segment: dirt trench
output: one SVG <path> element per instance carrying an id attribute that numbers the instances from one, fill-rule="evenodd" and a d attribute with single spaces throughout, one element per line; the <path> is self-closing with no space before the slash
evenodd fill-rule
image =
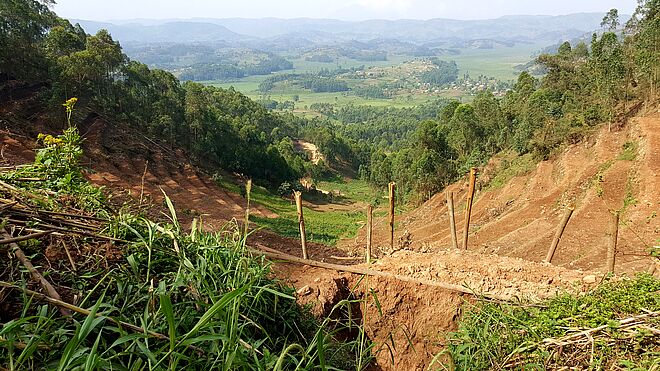
<path id="1" fill-rule="evenodd" d="M 437 354 L 445 348 L 448 333 L 457 329 L 457 322 L 463 310 L 477 299 L 472 295 L 423 284 L 406 282 L 391 278 L 364 276 L 305 265 L 279 262 L 274 266 L 275 274 L 298 289 L 298 301 L 304 305 L 310 305 L 315 316 L 323 318 L 331 314 L 336 304 L 345 299 L 362 300 L 352 316 L 361 318 L 367 335 L 374 342 L 375 370 L 426 370 Z M 509 298 L 513 300 L 534 300 L 551 296 L 564 291 L 579 292 L 593 287 L 602 277 L 586 272 L 514 258 L 500 257 L 494 254 L 487 255 L 463 250 L 452 250 L 438 253 L 423 253 L 400 251 L 376 261 L 369 266 L 363 263 L 356 266 L 437 283 L 461 285 L 480 293 L 486 293 Z M 441 356 L 440 361 L 449 361 Z"/>

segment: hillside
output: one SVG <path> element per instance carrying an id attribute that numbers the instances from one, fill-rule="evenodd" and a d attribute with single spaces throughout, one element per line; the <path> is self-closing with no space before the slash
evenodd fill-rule
<path id="1" fill-rule="evenodd" d="M 605 125 L 583 142 L 568 146 L 552 158 L 532 166 L 527 173 L 520 164 L 521 173 L 508 179 L 506 174 L 515 175 L 516 163 L 510 165 L 511 169 L 502 169 L 502 158 L 492 160 L 478 177 L 470 229 L 469 250 L 519 258 L 539 262 L 543 260 L 564 211 L 568 205 L 575 205 L 575 210 L 566 228 L 553 261 L 555 265 L 586 270 L 604 270 L 611 210 L 621 210 L 616 271 L 631 273 L 648 269 L 650 264 L 649 249 L 658 242 L 660 234 L 660 194 L 658 190 L 660 186 L 660 115 L 657 108 L 649 108 L 639 117 L 632 119 L 624 128 L 613 127 L 611 133 Z M 395 240 L 406 243 L 395 248 L 435 253 L 451 247 L 445 191 L 436 194 L 422 206 L 397 217 Z M 454 192 L 458 234 L 461 239 L 467 181 L 462 180 L 447 187 L 446 191 Z M 381 220 L 374 234 L 375 243 L 385 250 L 389 250 L 389 241 L 385 224 Z M 365 237 L 362 233 L 355 241 L 345 241 L 343 246 L 355 249 L 362 245 Z"/>

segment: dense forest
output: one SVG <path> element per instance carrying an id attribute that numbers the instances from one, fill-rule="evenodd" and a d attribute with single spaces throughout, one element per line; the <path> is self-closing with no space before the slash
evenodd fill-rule
<path id="1" fill-rule="evenodd" d="M 179 78 L 183 80 L 200 81 L 221 80 L 241 78 L 246 76 L 259 75 L 267 75 L 277 71 L 292 69 L 293 63 L 279 56 L 271 56 L 267 59 L 264 59 L 254 63 L 243 65 L 238 65 L 231 63 L 204 63 L 196 64 L 186 68 L 179 74 Z"/>
<path id="2" fill-rule="evenodd" d="M 95 35 L 87 35 L 82 28 L 56 16 L 49 8 L 47 2 L 35 1 L 10 1 L 0 4 L 0 12 L 7 21 L 0 30 L 0 42 L 4 47 L 0 51 L 0 70 L 4 79 L 13 78 L 31 82 L 46 82 L 48 87 L 42 98 L 49 110 L 57 110 L 69 97 L 77 97 L 82 105 L 87 104 L 114 120 L 128 123 L 146 134 L 184 148 L 206 163 L 244 174 L 276 187 L 282 182 L 295 180 L 303 175 L 300 163 L 305 160 L 289 151 L 282 143 L 298 135 L 298 125 L 293 119 L 271 113 L 261 105 L 234 91 L 210 87 L 190 82 L 182 83 L 172 74 L 129 59 L 123 54 L 121 46 L 103 29 Z"/>

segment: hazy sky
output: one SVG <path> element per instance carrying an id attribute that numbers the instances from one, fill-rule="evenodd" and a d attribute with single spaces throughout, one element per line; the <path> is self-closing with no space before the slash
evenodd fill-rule
<path id="1" fill-rule="evenodd" d="M 256 18 L 268 17 L 289 18 L 305 17 L 316 18 L 334 18 L 354 20 L 375 18 L 394 19 L 406 18 L 417 19 L 442 18 L 467 19 L 484 19 L 495 18 L 505 15 L 533 14 L 556 15 L 583 12 L 604 12 L 612 8 L 617 8 L 621 14 L 632 14 L 637 0 L 457 0 L 285 0 L 56 0 L 55 11 L 61 16 L 68 18 L 101 20 L 145 18 L 152 19 L 205 17 L 205 18 L 222 18 L 233 17 Z"/>

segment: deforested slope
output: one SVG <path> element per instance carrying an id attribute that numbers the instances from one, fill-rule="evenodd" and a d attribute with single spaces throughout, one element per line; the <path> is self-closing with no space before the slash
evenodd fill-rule
<path id="1" fill-rule="evenodd" d="M 533 261 L 543 260 L 566 207 L 573 206 L 575 210 L 565 230 L 552 263 L 573 268 L 604 270 L 612 212 L 618 211 L 620 216 L 616 271 L 646 270 L 651 263 L 649 251 L 660 235 L 660 194 L 658 186 L 658 175 L 660 171 L 660 116 L 656 108 L 650 109 L 623 127 L 603 127 L 582 142 L 568 146 L 556 155 L 535 165 L 526 165 L 532 170 L 507 179 L 506 173 L 516 175 L 514 168 L 521 160 L 508 161 L 510 165 L 503 164 L 502 156 L 494 158 L 481 172 L 478 179 L 470 227 L 469 250 L 518 257 Z M 396 218 L 395 249 L 410 249 L 420 251 L 446 250 L 451 244 L 445 192 L 440 192 L 418 208 Z M 463 223 L 467 177 L 445 189 L 455 193 L 456 217 L 460 240 Z M 386 223 L 376 223 L 375 242 L 386 251 L 389 247 Z M 353 241 L 346 241 L 345 245 L 358 245 L 363 242 L 362 235 Z"/>

